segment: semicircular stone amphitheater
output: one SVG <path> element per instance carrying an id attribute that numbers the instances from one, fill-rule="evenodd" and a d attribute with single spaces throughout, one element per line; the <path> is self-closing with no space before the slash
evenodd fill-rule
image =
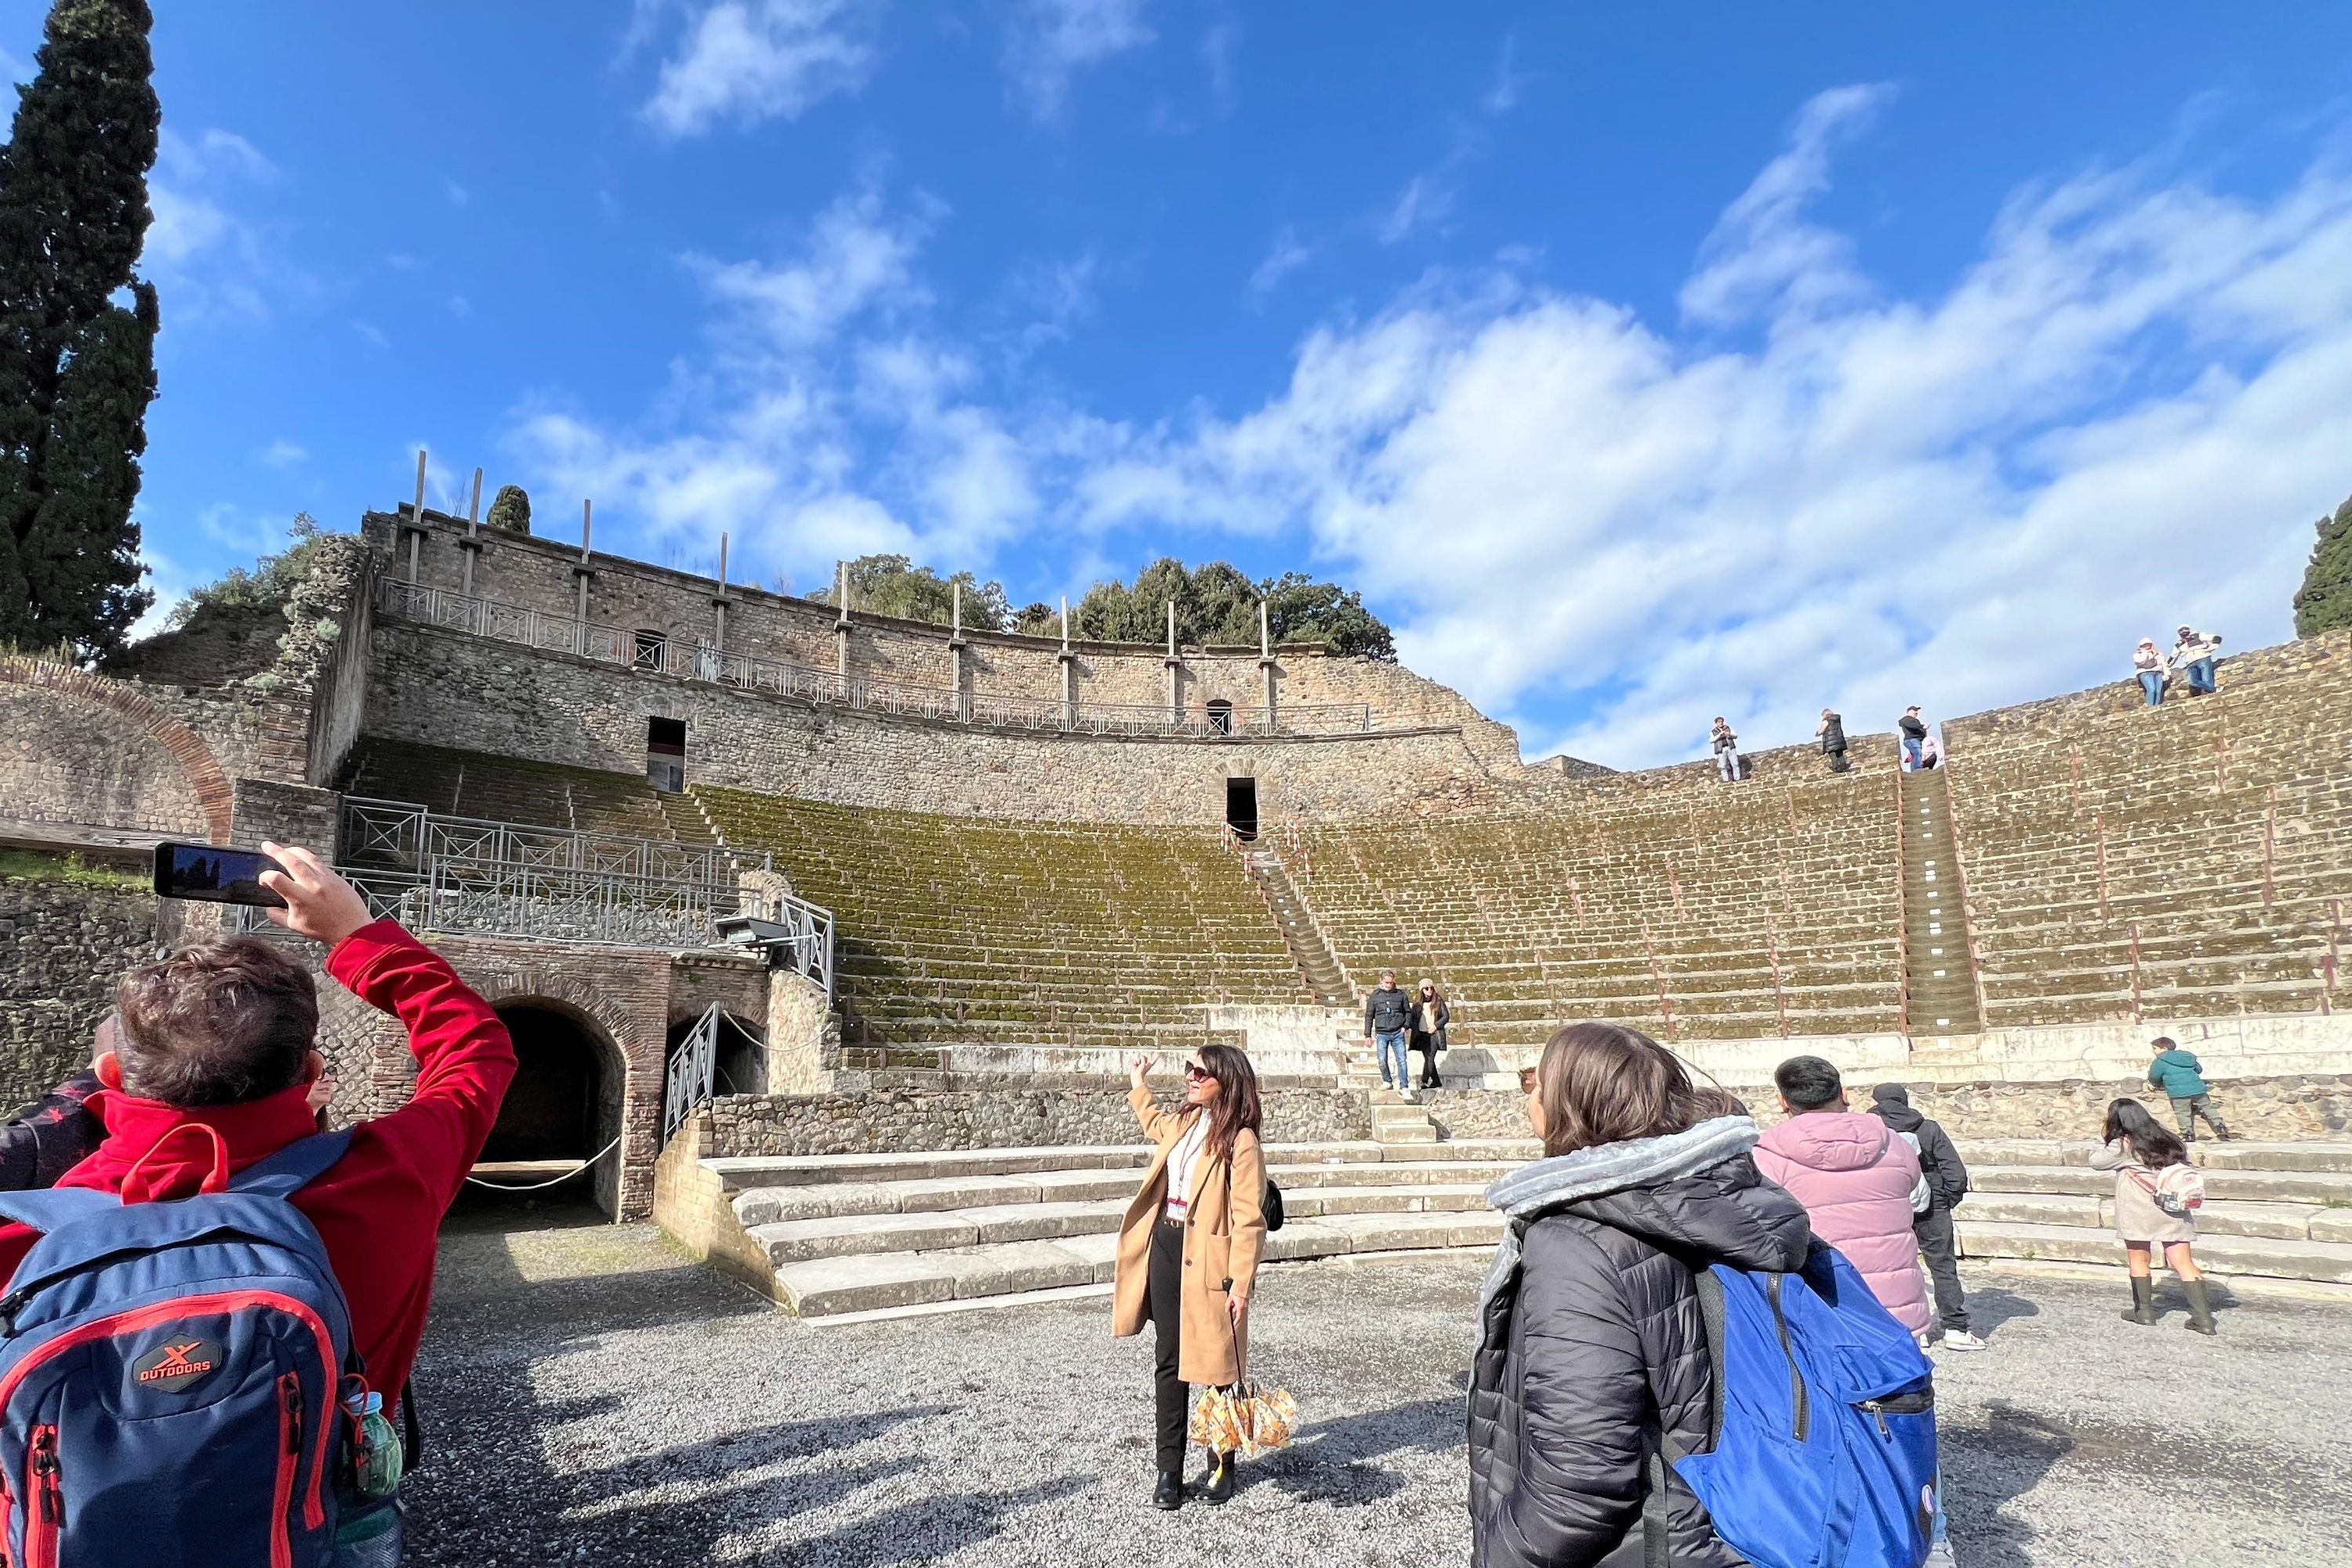
<path id="1" fill-rule="evenodd" d="M 1135 1053 L 1172 1068 L 1203 1040 L 1246 1047 L 1265 1079 L 1269 1150 L 1291 1222 L 1269 1244 L 1276 1260 L 1492 1246 L 1486 1184 L 1530 1154 L 1515 1077 L 1563 1023 L 1605 1017 L 1646 1029 L 1771 1117 L 1770 1068 L 1800 1052 L 1829 1057 L 1856 1087 L 1898 1080 L 1960 1141 L 1978 1188 L 1959 1215 L 1967 1253 L 2027 1268 L 2113 1264 L 2105 1179 L 2085 1164 L 2107 1101 L 2142 1096 L 2149 1038 L 2166 1033 L 2201 1057 L 2239 1142 L 2201 1145 L 2210 1194 L 2200 1252 L 2239 1288 L 2352 1293 L 2352 1032 L 2340 1008 L 2352 886 L 2352 643 L 2337 632 L 2223 660 L 2220 695 L 2149 709 L 2123 683 L 1947 721 L 1945 769 L 1901 775 L 1889 737 L 1861 735 L 1845 775 L 1806 747 L 1760 752 L 1733 786 L 1705 763 L 1623 774 L 1567 758 L 1523 763 L 1514 733 L 1410 670 L 1304 647 L 1133 647 L 937 627 L 774 594 L 403 507 L 319 546 L 288 616 L 215 610 L 96 674 L 0 659 L 0 838 L 103 858 L 226 819 L 235 839 L 323 843 L 379 905 L 427 934 L 509 1017 L 523 1065 L 485 1160 L 502 1180 L 574 1178 L 616 1217 L 656 1216 L 688 1248 L 806 1316 L 929 1310 L 1108 1286 L 1113 1235 L 1144 1157 L 1124 1093 Z M 71 885 L 9 875 L 0 908 L 26 956 L 69 929 L 90 951 L 81 990 L 22 955 L 0 1005 L 21 1089 L 100 1008 L 108 960 L 205 924 L 206 911 L 76 908 Z M 1454 1010 L 1444 1088 L 1410 1100 L 1383 1089 L 1360 1038 L 1361 993 L 1383 967 L 1438 981 Z M 411 1070 L 398 1033 L 330 986 L 324 1031 L 346 1116 L 398 1104 Z"/>

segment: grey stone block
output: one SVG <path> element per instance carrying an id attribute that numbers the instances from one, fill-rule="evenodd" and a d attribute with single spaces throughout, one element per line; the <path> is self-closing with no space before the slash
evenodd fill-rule
<path id="1" fill-rule="evenodd" d="M 1093 1201 L 1020 1203 L 958 1210 L 949 1217 L 974 1227 L 981 1244 L 996 1244 L 1117 1232 L 1125 1205 L 1113 1201 Z"/>
<path id="2" fill-rule="evenodd" d="M 769 1258 L 780 1268 L 786 1264 L 864 1254 L 926 1252 L 971 1245 L 979 1239 L 974 1226 L 932 1215 L 876 1215 L 823 1217 L 754 1226 L 749 1234 L 765 1248 Z"/>
<path id="3" fill-rule="evenodd" d="M 970 1299 L 1095 1283 L 1096 1264 L 1092 1258 L 1053 1241 L 1020 1241 L 929 1256 L 953 1270 L 956 1299 Z"/>
<path id="4" fill-rule="evenodd" d="M 956 1280 L 952 1269 L 938 1261 L 937 1254 L 892 1253 L 796 1262 L 777 1269 L 776 1278 L 782 1300 L 798 1316 L 812 1317 L 922 1305 L 953 1299 Z"/>
<path id="5" fill-rule="evenodd" d="M 942 1176 L 893 1184 L 889 1190 L 896 1195 L 898 1211 L 909 1214 L 940 1212 L 988 1205 L 1033 1202 L 1040 1195 L 1035 1179 L 1017 1176 Z"/>

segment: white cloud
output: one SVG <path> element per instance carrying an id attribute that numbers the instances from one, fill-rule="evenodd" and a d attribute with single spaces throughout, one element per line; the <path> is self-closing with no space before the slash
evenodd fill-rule
<path id="1" fill-rule="evenodd" d="M 281 437 L 273 441 L 259 456 L 259 461 L 265 466 L 275 469 L 285 470 L 307 461 L 310 455 L 305 448 L 289 439 Z"/>
<path id="2" fill-rule="evenodd" d="M 1212 106 L 1220 118 L 1230 115 L 1235 106 L 1236 97 L 1234 70 L 1234 58 L 1242 35 L 1241 25 L 1231 20 L 1223 20 L 1211 26 L 1203 36 L 1200 50 L 1208 72 Z"/>
<path id="3" fill-rule="evenodd" d="M 711 298 L 758 326 L 779 347 L 800 350 L 826 341 L 845 322 L 872 308 L 890 314 L 922 303 L 928 298 L 912 275 L 912 259 L 943 208 L 926 201 L 908 214 L 886 214 L 880 191 L 872 185 L 837 199 L 815 221 L 802 254 L 777 267 L 756 261 L 720 262 L 697 255 L 687 261 Z"/>
<path id="4" fill-rule="evenodd" d="M 1417 175 L 1410 180 L 1374 226 L 1376 235 L 1383 245 L 1395 245 L 1424 225 L 1441 221 L 1451 209 L 1452 190 L 1442 175 Z"/>
<path id="5" fill-rule="evenodd" d="M 1508 112 L 1517 105 L 1530 75 L 1515 70 L 1516 37 L 1507 37 L 1502 47 L 1494 79 L 1481 101 L 1481 106 L 1488 115 L 1498 116 Z"/>
<path id="6" fill-rule="evenodd" d="M 1144 20 L 1146 0 L 1019 0 L 1005 46 L 1004 64 L 1013 84 L 1034 119 L 1043 123 L 1057 121 L 1066 110 L 1071 80 L 1079 70 L 1152 42 L 1155 36 Z"/>
<path id="7" fill-rule="evenodd" d="M 1283 279 L 1312 258 L 1315 249 L 1301 240 L 1293 227 L 1286 225 L 1275 237 L 1265 256 L 1253 271 L 1248 283 L 1249 292 L 1254 296 L 1265 296 L 1276 289 Z"/>
<path id="8" fill-rule="evenodd" d="M 350 325 L 353 331 L 362 341 L 378 349 L 389 349 L 390 342 L 386 334 L 380 329 L 365 320 L 354 318 L 351 321 Z"/>
<path id="9" fill-rule="evenodd" d="M 688 18 L 675 49 L 659 68 L 657 86 L 640 112 L 660 133 L 672 139 L 702 134 L 723 120 L 746 127 L 774 118 L 795 119 L 828 97 L 862 89 L 873 70 L 877 53 L 868 35 L 878 6 L 853 4 L 851 0 L 719 0 L 688 9 Z M 656 30 L 659 7 L 639 4 L 624 50 L 633 50 Z"/>
<path id="10" fill-rule="evenodd" d="M 2340 499 L 2352 437 L 2352 178 L 2323 164 L 2275 198 L 2242 200 L 2134 174 L 2091 174 L 2020 195 L 1997 217 L 1981 257 L 1935 298 L 1880 299 L 1838 237 L 1810 232 L 1802 202 L 1827 183 L 1823 146 L 1878 99 L 1868 90 L 1827 96 L 1801 115 L 1787 152 L 1724 216 L 1694 276 L 1696 320 L 1762 319 L 1761 346 L 1741 353 L 1676 341 L 1610 301 L 1541 290 L 1507 274 L 1465 293 L 1415 291 L 1370 321 L 1311 335 L 1285 390 L 1245 416 L 1139 439 L 1085 476 L 1080 495 L 1090 526 L 1305 527 L 1318 554 L 1401 615 L 1404 659 L 1496 712 L 1597 701 L 1591 718 L 1530 739 L 1622 766 L 1695 754 L 1711 714 L 1727 712 L 1753 745 L 1803 742 L 1826 701 L 1859 730 L 1883 726 L 1910 700 L 1949 714 L 2116 678 L 2135 639 L 2189 619 L 2247 646 L 2282 635 L 2310 518 Z"/>
<path id="11" fill-rule="evenodd" d="M 161 134 L 156 165 L 147 189 L 152 216 L 142 257 L 142 268 L 169 300 L 166 326 L 217 321 L 256 325 L 268 320 L 277 303 L 310 299 L 318 291 L 314 279 L 286 258 L 281 238 L 271 225 L 238 210 L 249 190 L 275 184 L 278 168 L 244 136 L 213 127 L 188 140 L 166 128 Z"/>
<path id="12" fill-rule="evenodd" d="M 470 200 L 470 194 L 465 186 L 454 179 L 446 179 L 445 183 L 445 193 L 451 205 L 460 207 L 467 205 Z"/>

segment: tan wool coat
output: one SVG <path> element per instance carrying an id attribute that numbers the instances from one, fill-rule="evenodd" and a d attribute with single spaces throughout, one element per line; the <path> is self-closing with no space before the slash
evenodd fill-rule
<path id="1" fill-rule="evenodd" d="M 2166 1215 L 2156 1204 L 2148 1185 L 2159 1173 L 2139 1162 L 2128 1144 L 2118 1139 L 2093 1155 L 2090 1165 L 2096 1170 L 2116 1173 L 2114 1209 L 2116 1230 L 2124 1242 L 2159 1246 L 2195 1241 L 2195 1227 L 2193 1218 Z"/>
<path id="2" fill-rule="evenodd" d="M 1246 1357 L 1245 1332 L 1236 1333 L 1229 1316 L 1228 1297 L 1251 1298 L 1265 1244 L 1264 1160 L 1257 1134 L 1245 1129 L 1235 1136 L 1230 1164 L 1204 1150 L 1196 1164 L 1184 1238 L 1179 1375 L 1187 1384 L 1223 1385 L 1239 1382 Z M 1148 1276 L 1152 1233 L 1167 1200 L 1167 1163 L 1172 1148 L 1202 1110 L 1188 1107 L 1163 1112 L 1147 1087 L 1136 1087 L 1129 1099 L 1143 1132 L 1157 1147 L 1139 1190 L 1125 1215 L 1118 1244 L 1113 1300 L 1114 1337 L 1138 1335 L 1149 1322 Z"/>

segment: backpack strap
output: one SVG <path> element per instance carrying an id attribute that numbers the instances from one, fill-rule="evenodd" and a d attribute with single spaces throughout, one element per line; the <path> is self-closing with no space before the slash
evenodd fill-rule
<path id="1" fill-rule="evenodd" d="M 88 1188 L 49 1188 L 0 1193 L 0 1218 L 25 1225 L 45 1236 L 106 1209 L 119 1207 L 121 1200 L 116 1194 Z"/>
<path id="2" fill-rule="evenodd" d="M 1642 1515 L 1644 1568 L 1671 1568 L 1672 1550 L 1666 1495 L 1669 1471 L 1662 1413 L 1654 1405 L 1651 1420 L 1643 1432 L 1642 1458 L 1644 1484 Z M 1723 1426 L 1726 1308 L 1722 1286 L 1712 1267 L 1703 1263 L 1693 1268 L 1694 1288 L 1703 1323 L 1710 1383 L 1706 1447 L 1698 1452 L 1710 1452 L 1718 1445 Z"/>
<path id="3" fill-rule="evenodd" d="M 241 1194 L 288 1198 L 336 1163 L 347 1150 L 352 1134 L 348 1128 L 299 1139 L 234 1176 L 228 1184 L 229 1191 Z"/>

